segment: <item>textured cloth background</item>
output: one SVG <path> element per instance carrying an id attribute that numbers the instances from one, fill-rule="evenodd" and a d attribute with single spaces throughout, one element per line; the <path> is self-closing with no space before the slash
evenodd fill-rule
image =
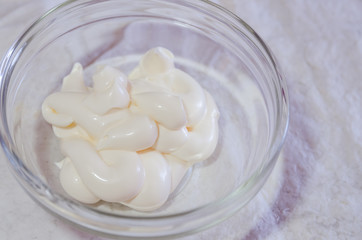
<path id="1" fill-rule="evenodd" d="M 244 0 L 221 0 L 215 1 L 237 14 L 253 27 L 271 48 L 279 62 L 288 83 L 290 103 L 290 126 L 284 149 L 284 153 L 270 179 L 261 192 L 242 210 L 224 222 L 208 230 L 182 239 L 186 240 L 209 239 L 361 239 L 362 234 L 362 68 L 362 1 L 356 0 L 339 1 L 267 0 L 248 1 Z M 2 197 L 0 204 L 0 239 L 69 239 L 103 239 L 74 229 L 50 215 L 33 202 L 18 185 L 7 169 L 5 158 L 1 152 L 0 192 Z M 0 52 L 1 56 L 20 33 L 44 11 L 62 1 L 56 0 L 41 1 L 21 0 L 0 0 Z"/>

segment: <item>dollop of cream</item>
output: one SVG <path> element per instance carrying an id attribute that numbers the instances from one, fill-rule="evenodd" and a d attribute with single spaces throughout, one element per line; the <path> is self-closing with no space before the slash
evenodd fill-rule
<path id="1" fill-rule="evenodd" d="M 127 76 L 117 69 L 109 66 L 100 67 L 93 76 L 93 87 L 87 87 L 84 82 L 83 68 L 79 63 L 75 64 L 70 74 L 64 78 L 61 91 L 52 94 L 45 99 L 42 106 L 42 113 L 45 120 L 52 125 L 55 136 L 60 139 L 61 151 L 65 156 L 60 165 L 60 181 L 65 191 L 72 197 L 81 202 L 91 204 L 99 201 L 118 202 L 140 211 L 150 211 L 161 207 L 178 185 L 188 169 L 195 163 L 207 159 L 215 150 L 218 138 L 218 125 L 219 111 L 211 95 L 205 90 L 190 75 L 174 67 L 174 56 L 169 50 L 159 47 L 150 50 L 142 57 L 138 66 Z"/>

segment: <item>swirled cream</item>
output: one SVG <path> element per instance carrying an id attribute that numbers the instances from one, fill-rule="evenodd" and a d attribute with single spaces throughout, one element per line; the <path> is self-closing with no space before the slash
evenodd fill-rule
<path id="1" fill-rule="evenodd" d="M 178 185 L 190 166 L 206 159 L 212 154 L 217 144 L 219 111 L 212 97 L 190 75 L 174 67 L 174 56 L 169 50 L 159 47 L 150 50 L 142 57 L 139 64 L 127 77 L 116 68 L 106 66 L 100 67 L 93 76 L 93 88 L 85 86 L 82 66 L 78 63 L 75 64 L 70 74 L 64 78 L 61 91 L 52 94 L 45 99 L 42 106 L 42 113 L 45 120 L 52 125 L 55 136 L 60 139 L 61 150 L 64 156 L 60 165 L 60 182 L 66 192 L 75 199 L 81 202 L 91 204 L 99 201 L 118 202 L 140 211 L 150 211 L 161 207 Z"/>

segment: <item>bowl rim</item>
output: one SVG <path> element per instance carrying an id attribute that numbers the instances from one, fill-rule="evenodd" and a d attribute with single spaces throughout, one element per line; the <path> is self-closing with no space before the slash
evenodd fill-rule
<path id="1" fill-rule="evenodd" d="M 165 220 L 178 224 L 180 220 L 185 221 L 185 217 L 192 220 L 196 215 L 209 217 L 208 209 L 214 209 L 213 218 L 218 218 L 215 222 L 196 229 L 189 229 L 187 232 L 174 234 L 166 236 L 175 236 L 193 233 L 207 228 L 227 218 L 244 206 L 251 198 L 237 207 L 234 206 L 236 197 L 252 187 L 254 183 L 258 182 L 264 174 L 270 174 L 280 152 L 285 139 L 289 123 L 289 103 L 286 83 L 277 61 L 269 48 L 258 34 L 244 21 L 232 12 L 217 4 L 206 0 L 186 0 L 182 1 L 172 0 L 149 0 L 154 3 L 159 2 L 168 2 L 185 6 L 209 7 L 216 11 L 226 15 L 232 20 L 236 22 L 251 34 L 264 50 L 271 63 L 281 89 L 281 95 L 279 101 L 279 110 L 284 111 L 284 114 L 277 124 L 275 132 L 279 132 L 278 136 L 274 134 L 272 142 L 279 136 L 279 141 L 273 151 L 268 150 L 269 157 L 269 161 L 257 171 L 253 175 L 245 185 L 239 186 L 236 190 L 226 197 L 222 199 L 193 209 L 188 211 L 171 215 L 159 216 L 133 216 L 135 217 L 117 215 L 106 213 L 84 205 L 55 193 L 38 177 L 33 174 L 23 163 L 21 159 L 15 153 L 8 124 L 6 118 L 6 114 L 1 114 L 1 124 L 0 141 L 5 154 L 9 161 L 10 169 L 20 184 L 31 197 L 43 207 L 53 213 L 84 228 L 93 230 L 99 233 L 104 231 L 91 222 L 85 223 L 76 222 L 76 216 L 61 214 L 62 208 L 70 205 L 73 210 L 80 211 L 85 210 L 90 212 L 96 216 L 106 216 L 110 218 L 123 219 L 125 222 L 139 225 L 139 220 L 146 225 L 150 222 L 163 224 Z M 28 28 L 24 32 L 14 43 L 5 54 L 1 62 L 0 69 L 0 83 L 1 87 L 0 96 L 0 113 L 6 113 L 6 106 L 7 86 L 14 67 L 23 50 L 22 42 L 27 38 L 29 33 L 41 23 L 56 15 L 60 11 L 74 3 L 83 3 L 90 2 L 95 4 L 100 1 L 86 0 L 69 0 L 49 10 L 37 20 Z M 106 236 L 123 236 L 117 232 L 107 231 Z M 236 31 L 241 31 L 236 26 Z M 160 235 L 154 235 L 159 239 Z M 63 205 L 58 205 L 61 201 Z M 134 223 L 138 220 L 138 224 Z M 148 237 L 144 235 L 141 237 Z"/>

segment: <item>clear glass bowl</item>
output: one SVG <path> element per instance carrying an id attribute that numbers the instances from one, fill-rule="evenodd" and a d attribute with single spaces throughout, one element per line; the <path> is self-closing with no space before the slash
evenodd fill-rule
<path id="1" fill-rule="evenodd" d="M 230 12 L 208 1 L 194 0 L 177 1 L 173 0 L 114 0 L 104 1 L 80 0 L 67 2 L 49 11 L 30 27 L 9 50 L 2 61 L 0 70 L 1 88 L 1 142 L 14 174 L 21 185 L 31 197 L 52 213 L 81 227 L 102 234 L 115 237 L 156 238 L 185 235 L 207 228 L 223 220 L 240 209 L 259 191 L 271 172 L 283 143 L 288 123 L 288 107 L 286 86 L 276 62 L 269 49 L 256 33 L 242 20 Z M 75 62 L 81 62 L 90 75 L 98 63 L 107 63 L 118 67 L 127 73 L 136 65 L 140 55 L 157 45 L 168 48 L 175 54 L 177 66 L 190 74 L 212 94 L 220 110 L 220 137 L 216 151 L 211 158 L 195 166 L 183 183 L 182 190 L 175 193 L 161 209 L 153 212 L 137 212 L 118 204 L 101 203 L 94 205 L 84 205 L 70 199 L 61 188 L 55 163 L 62 158 L 55 138 L 50 127 L 41 116 L 41 104 L 46 96 L 60 88 L 62 78 L 68 73 Z"/>

